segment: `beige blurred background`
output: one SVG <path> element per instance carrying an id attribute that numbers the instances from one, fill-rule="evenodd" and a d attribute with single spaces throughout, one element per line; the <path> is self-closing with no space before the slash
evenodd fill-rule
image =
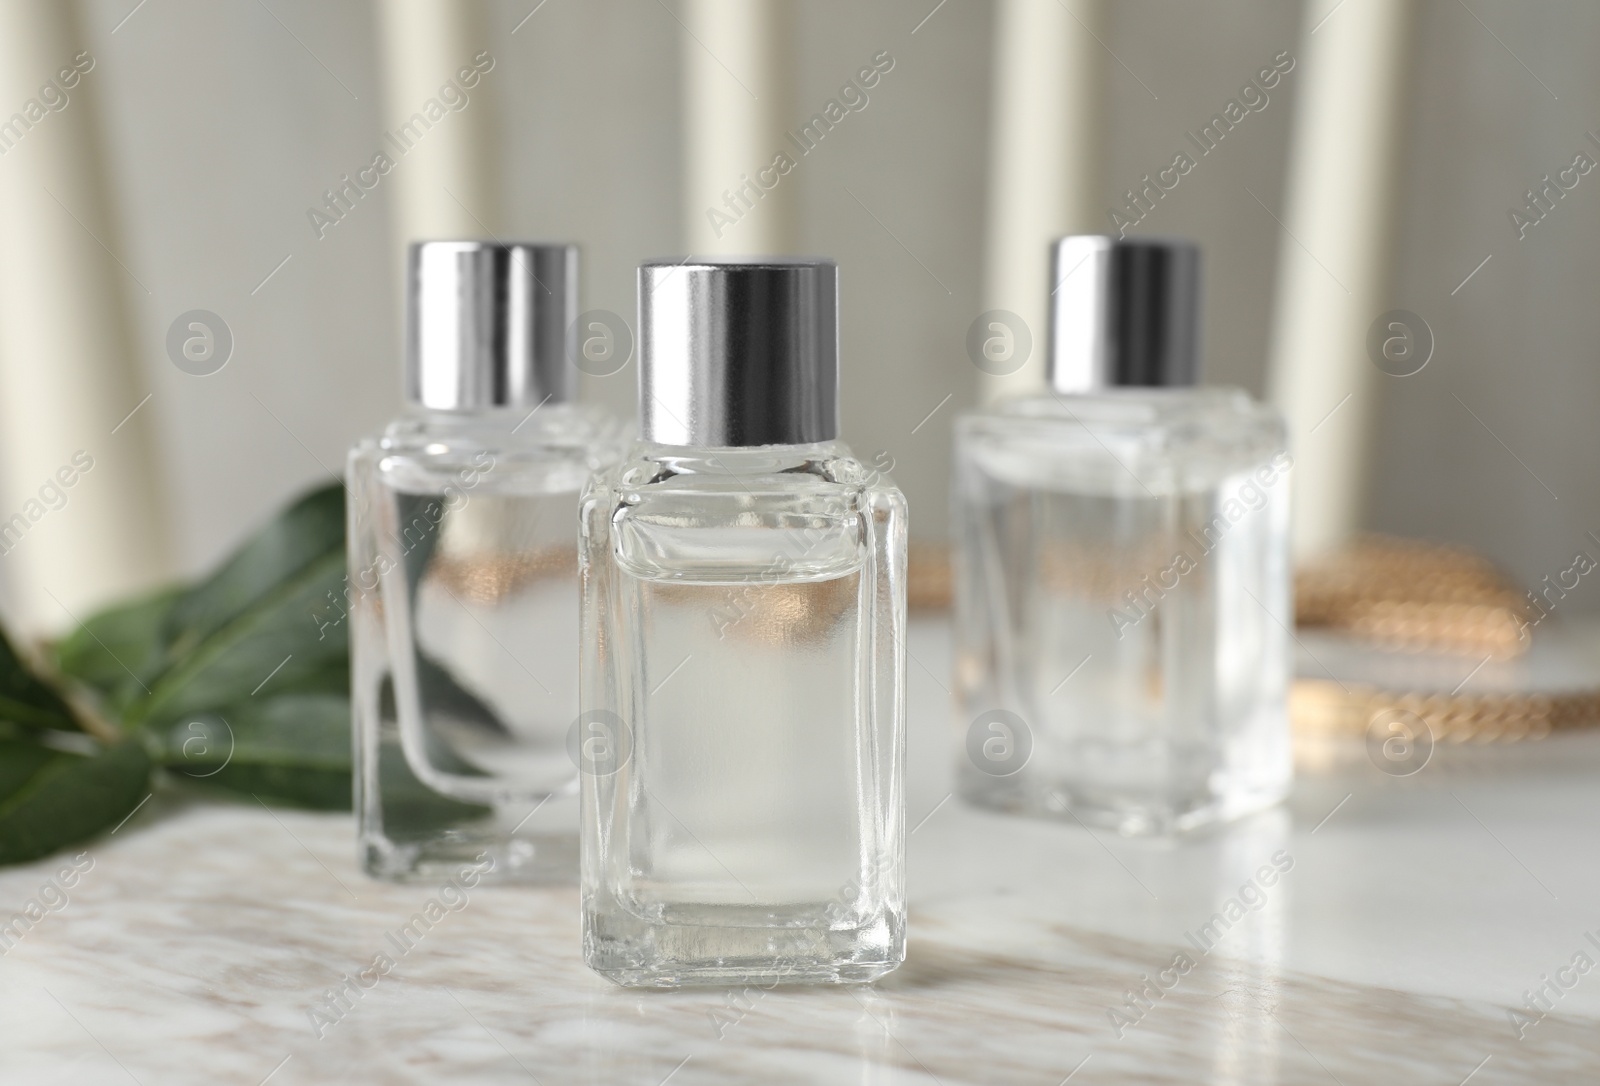
<path id="1" fill-rule="evenodd" d="M 371 160 L 388 128 L 378 5 L 314 0 L 89 0 L 79 6 L 78 35 L 97 63 L 74 102 L 99 132 L 111 218 L 96 234 L 105 273 L 125 292 L 134 366 L 128 406 L 139 400 L 167 510 L 152 531 L 172 572 L 202 571 L 281 502 L 341 471 L 345 447 L 398 411 L 400 347 L 391 203 L 400 187 L 384 181 L 319 239 L 307 219 L 325 191 Z M 1422 0 L 1404 72 L 1388 305 L 1421 314 L 1437 339 L 1430 365 L 1410 378 L 1378 376 L 1365 527 L 1478 547 L 1528 587 L 1566 567 L 1600 519 L 1596 282 L 1600 282 L 1600 172 L 1584 180 L 1520 241 L 1509 214 L 1542 175 L 1566 166 L 1600 128 L 1600 7 L 1588 1 Z M 983 305 L 995 7 L 979 0 L 855 3 L 818 0 L 790 7 L 793 126 L 797 126 L 873 55 L 888 50 L 895 65 L 856 112 L 782 183 L 793 204 L 793 249 L 837 258 L 841 268 L 845 435 L 865 460 L 887 452 L 911 501 L 914 538 L 943 539 L 950 419 L 979 396 L 964 337 Z M 692 49 L 678 0 L 514 0 L 484 4 L 480 45 L 496 62 L 465 111 L 499 151 L 471 211 L 497 236 L 575 241 L 583 245 L 585 305 L 633 316 L 633 266 L 643 258 L 685 252 L 692 234 L 684 193 L 684 59 Z M 1336 12 L 1336 2 L 1119 0 L 1100 23 L 1102 155 L 1091 172 L 1108 212 L 1141 175 L 1159 167 L 1260 68 Z M 1280 258 L 1296 251 L 1281 225 L 1300 68 L 1138 226 L 1138 232 L 1191 235 L 1205 246 L 1206 379 L 1263 392 Z M 115 472 L 92 473 L 0 563 L 12 600 L 21 551 L 104 530 Z M 193 308 L 219 313 L 235 337 L 232 360 L 210 377 L 182 373 L 164 346 L 173 318 Z M 586 378 L 585 395 L 632 412 L 632 364 L 609 378 Z M 71 214 L 72 201 L 13 184 L 5 196 L 32 217 Z M 67 58 L 39 57 L 38 74 L 0 80 L 0 117 Z M 0 178 L 59 134 L 49 122 L 0 157 Z M 1586 584 L 1563 607 L 1593 609 L 1600 599 Z M 4 517 L 29 497 L 12 484 L 0 498 Z M 96 462 L 128 454 L 107 434 Z"/>

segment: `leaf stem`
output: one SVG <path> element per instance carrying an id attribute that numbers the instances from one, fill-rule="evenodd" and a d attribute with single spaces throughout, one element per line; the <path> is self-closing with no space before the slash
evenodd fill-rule
<path id="1" fill-rule="evenodd" d="M 23 647 L 24 664 L 43 682 L 50 686 L 66 703 L 83 731 L 106 744 L 116 743 L 124 737 L 122 730 L 102 713 L 92 699 L 78 683 L 61 673 L 54 665 L 48 642 L 38 641 Z"/>

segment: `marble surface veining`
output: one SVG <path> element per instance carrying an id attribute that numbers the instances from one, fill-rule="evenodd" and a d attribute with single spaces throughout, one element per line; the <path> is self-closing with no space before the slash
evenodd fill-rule
<path id="1" fill-rule="evenodd" d="M 0 1083 L 12 1084 L 319 1083 L 929 1084 L 1296 1083 L 1576 1083 L 1600 1080 L 1600 968 L 1600 889 L 1595 840 L 1600 731 L 1507 748 L 1444 748 L 1413 778 L 1386 777 L 1358 749 L 1301 779 L 1289 804 L 1220 833 L 1177 843 L 1135 840 L 971 810 L 950 795 L 946 630 L 939 622 L 916 621 L 910 639 L 910 953 L 906 966 L 871 988 L 630 992 L 588 973 L 579 958 L 576 890 L 377 884 L 357 870 L 350 817 L 155 798 L 119 831 L 45 862 L 0 871 L 0 919 L 38 899 L 44 916 L 0 957 Z M 394 937 L 431 898 L 438 919 L 421 938 Z M 325 996 L 346 974 L 359 979 L 343 1008 Z M 59 874 L 81 852 L 72 886 Z"/>

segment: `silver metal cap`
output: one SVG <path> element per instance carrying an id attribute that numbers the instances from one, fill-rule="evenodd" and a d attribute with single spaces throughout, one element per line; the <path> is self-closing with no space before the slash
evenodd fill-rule
<path id="1" fill-rule="evenodd" d="M 409 251 L 405 393 L 412 404 L 436 410 L 468 410 L 493 407 L 528 407 L 573 399 L 577 380 L 569 343 L 575 332 L 578 292 L 578 250 L 574 245 L 448 241 L 413 242 Z"/>
<path id="2" fill-rule="evenodd" d="M 1062 394 L 1119 386 L 1185 386 L 1197 383 L 1199 350 L 1198 321 L 1200 257 L 1196 244 L 1176 239 L 1121 238 L 1099 235 L 1072 235 L 1057 240 L 1053 245 L 1051 279 L 1053 289 L 1048 369 L 1051 388 Z"/>
<path id="3" fill-rule="evenodd" d="M 722 261 L 694 264 L 663 260 L 643 263 L 639 270 L 639 413 L 641 437 L 648 441 L 685 446 L 747 446 L 812 443 L 836 439 L 838 432 L 838 360 L 837 267 L 829 260 Z"/>

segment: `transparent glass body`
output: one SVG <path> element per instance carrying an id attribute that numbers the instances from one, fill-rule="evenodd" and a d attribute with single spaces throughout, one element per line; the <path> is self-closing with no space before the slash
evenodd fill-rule
<path id="1" fill-rule="evenodd" d="M 579 605 L 575 519 L 580 491 L 591 471 L 619 457 L 625 444 L 619 424 L 592 408 L 554 404 L 535 411 L 413 412 L 351 450 L 348 462 L 349 573 L 356 806 L 363 864 L 374 877 L 401 879 L 450 874 L 484 854 L 494 861 L 484 878 L 511 881 L 576 881 L 576 765 L 567 755 L 565 739 L 578 714 L 577 676 Z"/>
<path id="2" fill-rule="evenodd" d="M 1125 389 L 1093 394 L 1024 398 L 964 417 L 957 424 L 953 475 L 957 760 L 960 791 L 972 803 L 1004 810 L 1069 818 L 1131 834 L 1177 832 L 1242 815 L 1279 801 L 1291 783 L 1291 754 L 1286 702 L 1292 617 L 1288 541 L 1290 459 L 1283 424 L 1274 411 L 1228 389 Z"/>
<path id="3" fill-rule="evenodd" d="M 705 449 L 642 444 L 590 484 L 580 510 L 583 605 L 581 733 L 575 740 L 582 779 L 583 946 L 588 965 L 618 983 L 634 986 L 861 982 L 894 969 L 904 958 L 902 749 L 903 741 L 906 505 L 889 478 L 862 466 L 842 443 L 816 445 Z"/>

